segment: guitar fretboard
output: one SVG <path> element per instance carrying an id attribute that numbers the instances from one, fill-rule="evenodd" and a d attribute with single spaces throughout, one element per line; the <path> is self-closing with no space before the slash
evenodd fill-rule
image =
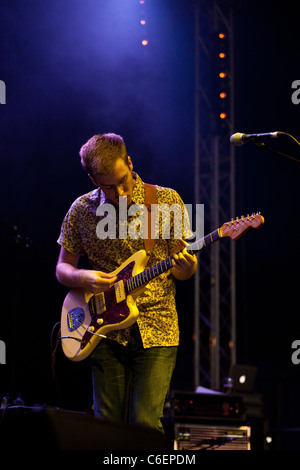
<path id="1" fill-rule="evenodd" d="M 171 256 L 150 267 L 138 274 L 132 277 L 126 281 L 127 291 L 128 293 L 146 284 L 153 279 L 173 267 L 173 256 Z M 219 230 L 217 229 L 204 237 L 188 246 L 187 251 L 191 253 L 195 253 L 200 251 L 206 247 L 210 245 L 216 241 L 220 238 L 219 234 Z"/>
<path id="2" fill-rule="evenodd" d="M 212 232 L 204 237 L 188 246 L 187 251 L 193 253 L 198 252 L 207 247 L 216 241 L 219 240 L 220 236 L 219 233 L 219 229 L 216 229 L 216 230 Z"/>
<path id="3" fill-rule="evenodd" d="M 146 284 L 150 281 L 164 272 L 172 268 L 173 265 L 172 262 L 173 257 L 171 256 L 158 263 L 146 269 L 140 273 L 127 280 L 127 283 L 126 281 L 128 292 L 134 291 L 133 290 Z"/>

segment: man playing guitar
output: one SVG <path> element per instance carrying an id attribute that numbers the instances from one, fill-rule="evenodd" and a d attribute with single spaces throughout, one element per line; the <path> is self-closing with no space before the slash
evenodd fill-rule
<path id="1" fill-rule="evenodd" d="M 63 221 L 58 242 L 61 247 L 56 269 L 56 276 L 60 283 L 72 289 L 80 289 L 93 294 L 106 293 L 116 284 L 117 277 L 114 271 L 137 251 L 147 250 L 147 268 L 172 255 L 172 267 L 149 282 L 144 290 L 136 299 L 136 305 L 139 313 L 136 322 L 125 328 L 110 330 L 90 354 L 93 382 L 94 411 L 95 416 L 146 425 L 164 432 L 162 422 L 164 406 L 175 365 L 179 338 L 178 322 L 175 299 L 176 287 L 176 280 L 186 280 L 194 274 L 197 268 L 197 257 L 186 250 L 184 239 L 189 239 L 193 233 L 188 229 L 179 240 L 174 237 L 176 221 L 172 213 L 170 219 L 170 236 L 165 238 L 161 230 L 150 249 L 146 244 L 147 237 L 118 236 L 121 230 L 118 217 L 114 220 L 116 236 L 100 236 L 97 227 L 100 221 L 106 222 L 107 213 L 98 209 L 111 204 L 117 214 L 120 209 L 120 202 L 126 198 L 128 213 L 131 206 L 135 204 L 146 206 L 145 194 L 146 186 L 138 175 L 133 170 L 133 164 L 127 153 L 123 138 L 115 134 L 103 134 L 92 137 L 80 150 L 81 163 L 95 185 L 96 189 L 76 199 L 70 208 Z M 184 204 L 177 192 L 172 189 L 154 186 L 155 204 L 180 207 L 184 214 Z M 80 259 L 83 255 L 87 256 L 91 269 L 80 269 Z M 130 224 L 137 215 L 131 215 L 125 223 Z"/>

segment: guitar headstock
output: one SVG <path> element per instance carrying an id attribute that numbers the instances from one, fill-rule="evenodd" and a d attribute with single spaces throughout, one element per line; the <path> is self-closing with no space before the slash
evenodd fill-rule
<path id="1" fill-rule="evenodd" d="M 249 228 L 259 228 L 263 225 L 264 221 L 263 216 L 259 213 L 258 213 L 245 216 L 241 216 L 240 218 L 233 219 L 229 222 L 224 223 L 220 229 L 219 228 L 219 233 L 220 237 L 224 237 L 229 236 L 232 240 L 236 240 L 242 236 Z"/>

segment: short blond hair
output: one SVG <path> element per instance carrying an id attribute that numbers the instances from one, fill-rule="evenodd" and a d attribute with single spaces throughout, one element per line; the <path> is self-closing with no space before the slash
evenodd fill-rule
<path id="1" fill-rule="evenodd" d="M 82 166 L 90 176 L 95 177 L 100 174 L 107 174 L 111 172 L 117 160 L 121 157 L 128 166 L 128 157 L 124 139 L 119 135 L 112 133 L 103 134 L 95 135 L 88 140 L 81 148 L 79 152 Z"/>

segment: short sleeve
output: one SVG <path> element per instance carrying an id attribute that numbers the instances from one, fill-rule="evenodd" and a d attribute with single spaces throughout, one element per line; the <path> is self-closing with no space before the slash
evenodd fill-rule
<path id="1" fill-rule="evenodd" d="M 81 230 L 80 215 L 76 201 L 71 207 L 65 217 L 62 223 L 61 230 L 59 237 L 57 242 L 68 251 L 75 255 L 80 255 L 84 254 L 81 237 Z"/>

